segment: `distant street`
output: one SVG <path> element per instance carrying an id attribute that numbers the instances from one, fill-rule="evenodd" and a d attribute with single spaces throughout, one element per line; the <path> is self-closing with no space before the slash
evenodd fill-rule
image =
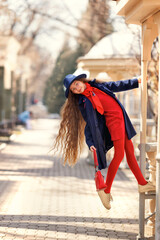
<path id="1" fill-rule="evenodd" d="M 138 200 L 137 183 L 129 169 L 119 170 L 114 183 L 112 193 L 114 199 L 111 210 L 107 211 L 102 205 L 95 190 L 94 179 L 94 168 L 86 163 L 85 154 L 81 159 L 77 165 L 73 168 L 63 167 L 58 158 L 48 153 L 52 145 L 53 139 L 56 133 L 59 120 L 47 119 L 41 119 L 34 121 L 32 130 L 25 130 L 11 143 L 0 153 L 0 240 L 10 240 L 14 239 L 19 240 L 53 240 L 57 239 L 62 240 L 84 240 L 129 239 L 136 239 L 138 232 Z"/>

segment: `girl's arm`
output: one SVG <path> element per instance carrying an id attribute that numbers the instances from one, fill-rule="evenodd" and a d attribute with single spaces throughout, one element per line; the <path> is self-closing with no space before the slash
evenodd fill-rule
<path id="1" fill-rule="evenodd" d="M 129 90 L 136 88 L 140 87 L 139 86 L 140 80 L 142 78 L 134 78 L 136 79 L 131 79 L 120 81 L 118 81 L 114 82 L 114 81 L 102 83 L 102 85 L 105 85 L 109 90 L 113 92 L 117 92 Z"/>
<path id="2" fill-rule="evenodd" d="M 79 104 L 79 109 L 85 122 L 86 122 L 85 130 L 84 131 L 86 143 L 88 146 L 90 150 L 90 147 L 94 145 L 93 141 L 92 136 L 88 122 L 87 123 L 87 118 L 85 109 L 83 105 L 84 104 Z M 81 103 L 83 103 L 83 99 L 80 99 Z"/>
<path id="3" fill-rule="evenodd" d="M 87 124 L 89 123 L 86 123 L 85 130 L 85 134 L 86 142 L 90 150 L 91 146 L 95 146 L 94 145 L 93 141 L 92 136 L 89 125 Z"/>

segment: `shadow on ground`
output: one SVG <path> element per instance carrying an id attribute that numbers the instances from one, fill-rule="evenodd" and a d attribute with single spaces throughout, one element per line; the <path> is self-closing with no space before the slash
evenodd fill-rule
<path id="1" fill-rule="evenodd" d="M 0 215 L 0 227 L 19 228 L 35 229 L 42 230 L 53 231 L 53 236 L 55 231 L 56 232 L 60 232 L 78 234 L 89 236 L 106 237 L 112 237 L 117 235 L 119 240 L 120 239 L 132 239 L 136 238 L 136 234 L 131 232 L 125 232 L 117 230 L 117 231 L 109 229 L 97 228 L 87 226 L 87 223 L 110 223 L 112 219 L 102 218 L 83 217 L 61 216 L 54 216 L 26 215 Z M 127 219 L 113 218 L 112 221 L 113 224 L 137 224 L 139 220 L 133 219 Z M 85 223 L 85 226 L 78 226 L 78 224 L 82 224 L 80 223 Z"/>
<path id="2" fill-rule="evenodd" d="M 6 172 L 11 175 L 14 174 L 15 177 L 16 172 L 18 176 L 22 175 L 29 176 L 36 176 L 63 177 L 74 177 L 82 179 L 93 179 L 94 177 L 94 166 L 91 165 L 87 163 L 86 159 L 82 158 L 79 161 L 73 168 L 66 165 L 65 168 L 62 164 L 60 159 L 46 155 L 24 155 L 5 154 L 1 153 L 0 155 L 2 160 L 7 162 L 9 158 L 9 163 L 14 164 L 14 168 L 10 168 L 8 163 L 7 167 L 3 168 L 0 167 L 0 175 L 2 175 Z M 121 180 L 126 181 L 130 180 L 129 179 L 125 173 L 120 168 L 119 170 L 119 174 L 121 178 Z M 51 163 L 49 167 L 45 167 L 45 161 L 49 161 Z M 84 175 L 84 168 L 88 167 L 86 168 L 88 168 L 87 175 Z M 42 166 L 37 168 L 37 160 L 41 165 L 41 161 L 42 162 Z M 19 167 L 24 164 L 24 168 Z M 118 176 L 115 179 L 115 181 L 119 179 Z M 107 173 L 107 168 L 106 171 Z"/>

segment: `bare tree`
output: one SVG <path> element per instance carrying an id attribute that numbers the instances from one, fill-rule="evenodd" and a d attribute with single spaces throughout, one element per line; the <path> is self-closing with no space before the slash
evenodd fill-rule
<path id="1" fill-rule="evenodd" d="M 21 55 L 25 55 L 30 57 L 34 60 L 32 71 L 33 71 L 32 78 L 30 86 L 31 88 L 37 83 L 41 80 L 45 78 L 43 72 L 47 72 L 50 67 L 48 67 L 47 60 L 48 60 L 50 65 L 50 57 L 47 58 L 42 50 L 36 60 L 36 52 L 40 50 L 35 46 L 38 38 L 40 39 L 41 35 L 45 35 L 53 37 L 54 32 L 56 36 L 57 31 L 61 31 L 66 35 L 71 36 L 76 38 L 78 43 L 84 44 L 85 52 L 89 50 L 95 43 L 107 34 L 111 32 L 111 26 L 108 20 L 109 13 L 109 9 L 106 0 L 89 0 L 88 7 L 81 20 L 77 19 L 64 2 L 63 0 L 59 2 L 48 0 L 42 1 L 37 0 L 33 1 L 25 0 L 18 1 L 6 0 L 7 1 L 1 0 L 0 7 L 1 20 L 0 21 L 0 34 L 7 36 L 14 36 L 21 44 L 21 49 L 19 53 Z M 42 54 L 44 55 L 42 58 Z"/>
<path id="2" fill-rule="evenodd" d="M 113 29 L 112 25 L 109 20 L 109 7 L 106 0 L 89 0 L 87 8 L 78 24 L 79 36 L 78 40 L 80 44 L 82 44 L 85 49 L 86 52 L 94 45 L 100 40 L 104 37 L 109 34 L 113 31 Z"/>
<path id="3" fill-rule="evenodd" d="M 19 41 L 23 42 L 26 38 L 30 39 L 28 45 L 25 45 L 24 50 L 25 52 L 41 33 L 45 33 L 49 35 L 57 32 L 58 31 L 62 31 L 66 34 L 76 38 L 78 42 L 86 45 L 86 52 L 91 47 L 99 40 L 108 34 L 112 31 L 112 24 L 108 21 L 109 17 L 109 8 L 106 0 L 88 0 L 88 6 L 80 21 L 67 6 L 63 0 L 60 2 L 63 3 L 58 5 L 53 1 L 48 0 L 39 2 L 40 1 L 33 1 L 32 4 L 27 0 L 23 0 L 18 3 L 20 4 L 13 4 L 13 1 L 7 0 L 2 2 L 1 16 L 5 16 L 5 23 L 0 25 L 0 33 L 7 35 L 14 35 Z M 70 29 L 76 30 L 72 32 Z M 70 21 L 66 20 L 70 18 Z M 6 14 L 7 10 L 9 12 Z"/>

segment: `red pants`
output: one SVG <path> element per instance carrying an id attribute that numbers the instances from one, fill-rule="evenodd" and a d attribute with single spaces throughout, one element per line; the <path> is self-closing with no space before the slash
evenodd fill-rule
<path id="1" fill-rule="evenodd" d="M 137 180 L 138 184 L 143 185 L 145 185 L 147 182 L 144 178 L 142 174 L 136 159 L 134 153 L 134 149 L 132 141 L 128 139 L 127 134 L 125 134 L 125 136 L 123 138 L 113 141 L 114 147 L 114 156 L 108 168 L 107 176 L 106 179 L 106 183 L 107 187 L 105 190 L 106 193 L 110 193 L 111 187 L 116 174 L 119 166 L 124 156 L 124 151 L 126 154 L 127 162 L 130 168 Z"/>

